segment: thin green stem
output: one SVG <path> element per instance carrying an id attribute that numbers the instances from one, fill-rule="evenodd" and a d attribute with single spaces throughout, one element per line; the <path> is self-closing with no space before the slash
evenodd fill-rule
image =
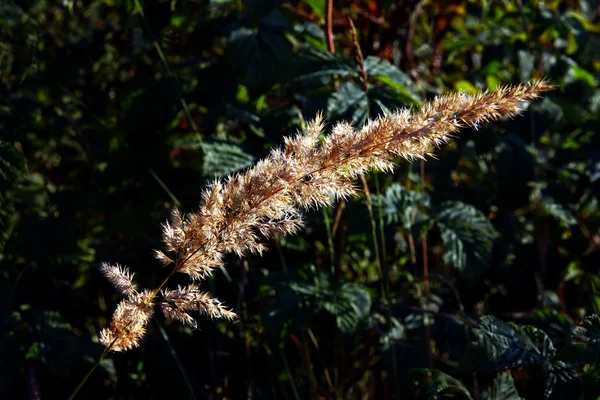
<path id="1" fill-rule="evenodd" d="M 157 182 L 163 189 L 171 199 L 176 206 L 180 208 L 181 204 L 174 194 L 171 191 L 155 172 L 150 168 L 149 167 L 149 171 L 154 178 Z"/>
<path id="2" fill-rule="evenodd" d="M 295 399 L 298 400 L 301 398 L 294 382 L 288 362 L 284 352 L 282 348 L 280 346 L 279 351 L 283 361 L 287 376 L 289 377 L 290 382 Z"/>
<path id="3" fill-rule="evenodd" d="M 195 395 L 192 385 L 188 378 L 187 374 L 182 364 L 179 359 L 175 350 L 171 343 L 169 338 L 167 334 L 162 325 L 156 316 L 153 316 L 155 321 L 163 338 L 170 350 L 170 353 L 181 374 L 189 392 L 192 399 L 196 400 L 197 398 Z"/>
<path id="4" fill-rule="evenodd" d="M 385 282 L 388 280 L 384 273 L 383 264 L 380 256 L 379 249 L 379 245 L 377 237 L 377 230 L 376 223 L 372 206 L 372 200 L 371 196 L 366 179 L 363 174 L 361 179 L 366 196 L 366 201 L 371 223 L 371 231 L 375 255 L 376 261 L 378 267 L 381 290 L 382 301 L 385 303 L 387 302 L 387 291 Z"/>
<path id="5" fill-rule="evenodd" d="M 110 351 L 111 349 L 118 339 L 118 337 L 113 340 L 113 341 L 103 352 L 100 356 L 97 362 L 93 365 L 74 390 L 69 397 L 68 400 L 73 400 L 79 391 L 83 386 L 87 380 L 102 361 Z"/>
<path id="6" fill-rule="evenodd" d="M 332 233 L 331 228 L 331 223 L 329 217 L 327 208 L 323 208 L 322 211 L 324 217 L 324 221 L 326 226 L 328 245 L 329 249 L 329 253 L 331 265 L 332 275 L 335 275 L 335 250 L 334 246 Z"/>
<path id="7" fill-rule="evenodd" d="M 174 268 L 169 274 L 168 276 L 163 279 L 163 280 L 156 289 L 154 289 L 153 293 L 153 297 L 155 297 L 162 288 L 168 281 L 177 271 L 177 268 Z"/>
<path id="8" fill-rule="evenodd" d="M 382 263 L 383 273 L 386 278 L 384 282 L 386 293 L 389 296 L 390 291 L 388 277 L 388 270 L 386 260 L 387 252 L 385 240 L 384 224 L 383 217 L 383 212 L 378 212 L 379 234 L 381 243 Z M 379 181 L 378 174 L 376 171 L 374 174 L 374 180 L 376 189 L 377 199 L 377 205 L 380 211 L 383 208 L 382 203 L 382 199 Z"/>

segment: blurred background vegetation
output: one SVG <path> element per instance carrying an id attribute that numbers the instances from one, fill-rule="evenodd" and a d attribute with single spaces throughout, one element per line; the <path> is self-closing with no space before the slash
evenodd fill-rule
<path id="1" fill-rule="evenodd" d="M 330 124 L 345 119 L 358 126 L 382 113 L 401 107 L 416 107 L 441 92 L 495 89 L 499 84 L 549 77 L 558 89 L 531 105 L 520 117 L 469 130 L 427 162 L 400 162 L 394 174 L 372 173 L 360 184 L 368 195 L 307 215 L 307 228 L 298 235 L 268 242 L 271 249 L 264 257 L 232 258 L 205 286 L 241 316 L 238 323 L 201 320 L 195 331 L 157 317 L 139 349 L 110 355 L 83 386 L 79 399 L 375 398 L 380 399 L 596 399 L 600 394 L 600 280 L 600 137 L 600 5 L 599 1 L 455 0 L 303 0 L 7 0 L 0 3 L 0 291 L 2 310 L 0 345 L 0 398 L 66 398 L 103 350 L 97 335 L 109 322 L 119 296 L 97 271 L 100 261 L 117 261 L 131 268 L 142 287 L 156 286 L 167 274 L 152 257 L 152 249 L 160 247 L 161 224 L 175 205 L 185 211 L 198 208 L 201 190 L 211 179 L 249 166 L 323 109 Z"/>

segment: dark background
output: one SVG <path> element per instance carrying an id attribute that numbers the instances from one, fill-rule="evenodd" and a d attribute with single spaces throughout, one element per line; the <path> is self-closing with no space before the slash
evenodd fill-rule
<path id="1" fill-rule="evenodd" d="M 547 76 L 557 88 L 513 119 L 466 130 L 428 162 L 400 160 L 394 174 L 370 173 L 366 179 L 369 195 L 306 214 L 307 227 L 300 234 L 267 242 L 271 250 L 262 257 L 232 258 L 202 286 L 240 314 L 237 324 L 199 318 L 198 330 L 191 330 L 156 315 L 140 348 L 108 356 L 85 383 L 78 399 L 398 398 L 551 399 L 596 398 L 600 393 L 600 318 L 593 316 L 600 304 L 599 252 L 600 126 L 600 4 L 596 1 L 370 1 L 148 0 L 46 1 L 20 0 L 0 3 L 0 303 L 3 307 L 0 343 L 0 398 L 67 398 L 102 352 L 97 333 L 108 325 L 119 296 L 97 270 L 102 261 L 118 262 L 132 269 L 139 287 L 155 287 L 168 273 L 152 258 L 152 250 L 161 246 L 161 226 L 175 205 L 186 211 L 197 209 L 203 187 L 215 177 L 246 168 L 323 109 L 330 124 L 344 119 L 358 126 L 390 109 L 416 107 L 437 94 L 461 90 L 470 93 Z M 334 6 L 330 26 L 327 22 L 327 2 Z M 171 285 L 186 282 L 181 275 Z M 357 27 L 355 40 L 349 20 Z"/>

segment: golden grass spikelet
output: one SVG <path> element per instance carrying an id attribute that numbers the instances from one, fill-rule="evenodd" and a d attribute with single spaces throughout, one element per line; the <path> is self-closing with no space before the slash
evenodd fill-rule
<path id="1" fill-rule="evenodd" d="M 100 335 L 100 342 L 105 346 L 115 351 L 124 351 L 138 346 L 141 339 L 144 335 L 146 330 L 146 326 L 153 314 L 155 293 L 149 290 L 145 290 L 140 293 L 134 293 L 119 303 L 113 315 L 110 327 L 103 329 Z"/>
<path id="2" fill-rule="evenodd" d="M 108 263 L 101 263 L 100 271 L 118 291 L 122 294 L 126 296 L 133 294 L 135 290 L 133 283 L 132 284 L 133 275 L 131 275 L 128 268 L 122 267 L 118 264 L 113 265 Z"/>
<path id="3" fill-rule="evenodd" d="M 195 320 L 186 312 L 190 311 L 194 311 L 210 317 L 214 319 L 224 319 L 233 320 L 237 318 L 236 314 L 222 305 L 221 302 L 211 296 L 207 293 L 201 291 L 198 285 L 193 284 L 183 287 L 180 286 L 175 290 L 164 289 L 162 293 L 164 301 L 160 304 L 165 315 L 172 319 L 185 323 L 195 328 L 196 324 Z"/>
<path id="4" fill-rule="evenodd" d="M 163 265 L 173 264 L 172 272 L 157 289 L 138 294 L 127 287 L 128 271 L 108 268 L 105 274 L 120 291 L 128 296 L 116 309 L 110 328 L 102 331 L 100 342 L 114 350 L 125 350 L 137 345 L 145 330 L 145 326 L 152 313 L 154 298 L 160 292 L 162 296 L 161 309 L 167 317 L 194 327 L 196 322 L 188 312 L 196 312 L 215 318 L 235 319 L 235 314 L 194 284 L 171 290 L 161 288 L 175 272 L 186 273 L 193 281 L 204 279 L 216 268 L 223 267 L 222 259 L 225 254 L 234 253 L 240 256 L 249 252 L 260 253 L 265 250 L 264 239 L 293 233 L 302 228 L 302 211 L 332 204 L 335 200 L 356 195 L 358 190 L 353 181 L 373 169 L 392 171 L 396 157 L 412 160 L 432 156 L 433 149 L 447 143 L 457 131 L 468 126 L 476 128 L 482 123 L 516 115 L 521 111 L 524 103 L 531 101 L 552 88 L 545 79 L 537 82 L 501 87 L 495 91 L 471 95 L 462 93 L 439 96 L 423 105 L 420 110 L 401 110 L 384 115 L 356 129 L 344 122 L 337 124 L 327 136 L 323 135 L 324 123 L 320 114 L 300 132 L 284 141 L 282 148 L 272 150 L 268 156 L 243 173 L 232 175 L 223 180 L 216 180 L 203 191 L 203 205 L 198 211 L 185 215 L 174 209 L 169 221 L 163 225 L 164 252 L 156 249 L 155 256 Z"/>

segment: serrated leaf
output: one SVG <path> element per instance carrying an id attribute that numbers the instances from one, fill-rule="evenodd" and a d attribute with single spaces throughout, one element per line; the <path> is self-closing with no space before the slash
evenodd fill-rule
<path id="1" fill-rule="evenodd" d="M 365 124 L 369 118 L 374 118 L 386 112 L 404 107 L 409 101 L 403 102 L 398 96 L 397 92 L 387 87 L 370 87 L 366 92 L 361 85 L 354 82 L 347 82 L 331 95 L 328 101 L 328 115 L 335 119 L 351 121 L 353 125 L 359 127 Z"/>
<path id="2" fill-rule="evenodd" d="M 370 117 L 375 118 L 384 113 L 413 105 L 419 104 L 419 102 L 397 90 L 387 86 L 374 86 L 370 85 L 367 94 L 369 105 Z"/>
<path id="3" fill-rule="evenodd" d="M 299 53 L 299 58 L 297 62 L 294 81 L 300 82 L 322 78 L 331 78 L 336 75 L 342 77 L 352 76 L 357 77 L 358 75 L 357 69 L 346 60 L 324 49 L 317 48 L 313 46 L 301 46 Z"/>
<path id="4" fill-rule="evenodd" d="M 494 379 L 493 384 L 482 392 L 480 398 L 482 400 L 520 400 L 522 399 L 519 395 L 517 390 L 515 386 L 514 380 L 509 372 L 505 372 L 500 374 Z"/>
<path id="5" fill-rule="evenodd" d="M 365 71 L 368 77 L 378 80 L 393 88 L 406 104 L 420 105 L 421 103 L 414 83 L 410 78 L 410 77 L 388 61 L 374 56 L 370 56 L 365 59 L 364 64 Z"/>
<path id="6" fill-rule="evenodd" d="M 547 400 L 578 400 L 582 398 L 582 383 L 577 372 L 574 367 L 562 361 L 554 361 L 549 364 L 547 369 L 548 375 L 544 395 Z"/>
<path id="7" fill-rule="evenodd" d="M 355 126 L 362 126 L 367 119 L 369 115 L 368 101 L 367 96 L 363 88 L 354 82 L 346 82 L 330 97 L 327 106 L 329 115 L 334 118 L 348 120 Z"/>
<path id="8" fill-rule="evenodd" d="M 476 327 L 472 329 L 474 339 L 468 346 L 462 361 L 463 369 L 468 371 L 495 372 L 532 364 L 541 364 L 547 359 L 538 348 L 540 341 L 548 346 L 548 342 L 540 332 L 534 332 L 534 339 L 527 336 L 526 331 L 504 322 L 492 316 L 481 316 Z M 549 352 L 555 351 L 553 347 L 545 351 Z"/>
<path id="9" fill-rule="evenodd" d="M 454 399 L 464 399 L 471 400 L 472 398 L 469 391 L 461 381 L 439 370 L 433 369 L 411 369 L 410 373 L 413 379 L 414 384 L 418 387 L 424 387 L 427 400 L 438 400 L 451 398 Z"/>
<path id="10" fill-rule="evenodd" d="M 480 211 L 471 205 L 460 202 L 449 202 L 442 205 L 432 217 L 440 231 L 445 248 L 444 261 L 454 266 L 459 272 L 463 278 L 470 280 L 476 279 L 484 273 L 490 265 L 493 242 L 498 236 L 498 234 L 486 216 Z"/>
<path id="11" fill-rule="evenodd" d="M 400 183 L 392 183 L 386 190 L 384 194 L 380 195 L 375 195 L 373 203 L 378 214 L 383 217 L 387 224 L 399 224 L 406 229 L 410 229 L 414 223 L 418 222 L 425 219 L 425 215 L 419 210 L 420 206 L 428 207 L 430 202 L 429 198 L 426 193 L 409 190 Z"/>
<path id="12" fill-rule="evenodd" d="M 537 349 L 541 358 L 541 359 L 548 360 L 552 359 L 556 354 L 556 349 L 552 341 L 544 331 L 536 327 L 528 325 L 517 325 L 513 324 L 513 327 L 522 335 L 518 335 L 520 339 L 530 350 Z"/>
<path id="13" fill-rule="evenodd" d="M 198 144 L 203 152 L 203 163 L 202 174 L 206 177 L 214 177 L 223 176 L 247 167 L 253 164 L 255 158 L 251 155 L 246 153 L 238 144 L 226 141 L 203 141 Z"/>
<path id="14" fill-rule="evenodd" d="M 339 328 L 344 333 L 351 333 L 355 331 L 361 321 L 365 320 L 369 315 L 371 307 L 371 300 L 367 291 L 362 286 L 352 282 L 346 282 L 341 284 L 336 281 L 332 281 L 326 274 L 320 274 L 310 281 L 297 281 L 291 282 L 287 285 L 291 290 L 297 294 L 301 294 L 308 303 L 311 304 L 315 311 L 323 310 L 335 317 Z"/>
<path id="15" fill-rule="evenodd" d="M 600 315 L 594 314 L 584 318 L 580 325 L 574 328 L 572 338 L 578 343 L 582 345 L 584 350 L 580 356 L 582 361 L 595 362 L 600 362 Z"/>

